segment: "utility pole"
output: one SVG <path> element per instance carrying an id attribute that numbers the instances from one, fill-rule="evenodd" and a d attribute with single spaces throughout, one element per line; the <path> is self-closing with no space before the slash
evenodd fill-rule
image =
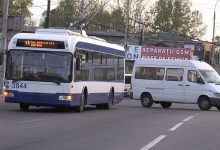
<path id="1" fill-rule="evenodd" d="M 7 42 L 7 28 L 8 16 L 9 0 L 4 0 L 3 14 L 2 29 L 2 52 L 3 56 L 2 69 L 2 76 L 1 89 L 3 92 L 4 87 L 5 77 L 6 59 Z"/>
<path id="2" fill-rule="evenodd" d="M 81 0 L 80 5 L 80 12 L 79 25 L 79 29 L 82 29 L 83 27 L 83 25 L 85 17 L 85 8 L 84 10 L 85 6 L 84 8 L 85 2 L 84 0 Z"/>
<path id="3" fill-rule="evenodd" d="M 140 32 L 140 38 L 139 45 L 142 45 L 143 41 L 143 36 L 144 32 L 143 27 Z"/>
<path id="4" fill-rule="evenodd" d="M 126 17 L 125 33 L 124 43 L 125 51 L 127 51 L 128 47 L 128 38 L 129 24 L 130 9 L 130 0 L 127 0 L 127 4 Z"/>
<path id="5" fill-rule="evenodd" d="M 48 0 L 47 9 L 47 15 L 45 21 L 45 26 L 43 27 L 48 28 L 49 28 L 50 24 L 50 8 L 51 0 Z"/>
<path id="6" fill-rule="evenodd" d="M 215 38 L 215 25 L 216 11 L 215 10 L 217 5 L 219 1 L 220 0 L 217 0 L 214 7 L 213 23 L 213 30 L 212 43 L 211 58 L 211 64 L 214 65 L 216 64 L 215 57 L 215 47 L 213 46 L 215 46 L 214 42 Z"/>
<path id="7" fill-rule="evenodd" d="M 143 32 L 144 34 L 143 30 L 144 32 L 143 27 L 144 25 L 142 17 L 140 15 L 140 19 L 139 17 L 136 21 L 138 24 L 138 32 L 140 35 L 139 45 L 142 45 L 143 39 Z"/>

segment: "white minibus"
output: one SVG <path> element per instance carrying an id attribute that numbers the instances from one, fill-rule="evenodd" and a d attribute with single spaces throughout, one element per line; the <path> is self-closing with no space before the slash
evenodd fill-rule
<path id="1" fill-rule="evenodd" d="M 133 69 L 131 83 L 132 89 L 131 98 L 141 100 L 141 104 L 145 107 L 151 107 L 153 103 L 159 103 L 164 108 L 168 108 L 174 103 L 186 103 L 197 104 L 201 110 L 209 110 L 213 106 L 220 110 L 220 77 L 216 71 L 208 64 L 204 62 L 200 61 L 192 60 L 176 60 L 162 59 L 164 60 L 156 59 L 151 59 L 141 58 L 136 60 Z"/>
<path id="2" fill-rule="evenodd" d="M 130 91 L 131 93 L 130 89 L 131 91 L 131 78 L 132 74 L 125 74 L 125 84 L 124 95 L 125 97 L 129 97 L 130 95 Z"/>

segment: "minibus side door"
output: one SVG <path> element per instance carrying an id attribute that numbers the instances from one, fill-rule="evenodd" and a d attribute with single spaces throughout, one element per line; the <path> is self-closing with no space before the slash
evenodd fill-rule
<path id="1" fill-rule="evenodd" d="M 198 99 L 198 98 L 201 94 L 202 93 L 204 84 L 202 84 L 202 80 L 198 72 L 195 68 L 187 68 L 186 71 L 186 76 L 184 86 L 184 103 L 196 103 Z"/>
<path id="2" fill-rule="evenodd" d="M 178 102 L 182 103 L 183 99 L 183 84 L 184 68 L 176 67 L 170 67 L 166 69 L 166 73 L 164 85 L 164 100 L 167 101 L 174 102 Z"/>

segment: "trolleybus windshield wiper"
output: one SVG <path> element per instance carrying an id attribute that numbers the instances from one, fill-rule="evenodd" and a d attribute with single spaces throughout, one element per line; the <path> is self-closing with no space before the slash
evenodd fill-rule
<path id="1" fill-rule="evenodd" d="M 26 79 L 22 78 L 15 78 L 17 79 L 12 79 L 12 82 L 24 81 Z"/>
<path id="2" fill-rule="evenodd" d="M 41 81 L 45 81 L 57 83 L 55 84 L 60 85 L 61 81 L 65 81 L 62 77 L 54 74 L 39 74 L 39 79 L 40 77 Z"/>

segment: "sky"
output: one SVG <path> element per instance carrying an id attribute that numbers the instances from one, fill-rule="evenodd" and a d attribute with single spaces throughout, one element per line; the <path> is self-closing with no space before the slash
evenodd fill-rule
<path id="1" fill-rule="evenodd" d="M 203 21 L 206 26 L 207 24 L 207 28 L 205 36 L 201 39 L 203 40 L 212 42 L 213 30 L 214 7 L 217 1 L 218 1 L 215 11 L 216 12 L 215 25 L 215 36 L 219 35 L 220 37 L 220 0 L 191 0 L 192 2 L 192 10 L 197 10 L 203 14 Z M 32 14 L 33 12 L 33 17 L 38 24 L 42 13 L 42 12 L 46 10 L 47 4 L 47 0 L 33 0 L 34 4 L 32 8 L 31 9 Z M 59 1 L 60 0 L 51 0 L 51 9 L 55 8 Z M 157 0 L 146 0 L 147 2 L 151 4 L 155 2 Z"/>

